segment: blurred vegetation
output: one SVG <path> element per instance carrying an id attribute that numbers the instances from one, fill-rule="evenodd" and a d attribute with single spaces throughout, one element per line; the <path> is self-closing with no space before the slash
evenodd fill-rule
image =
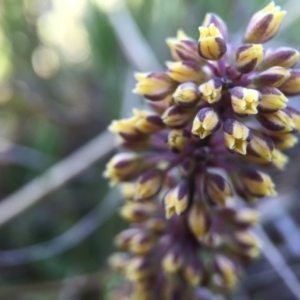
<path id="1" fill-rule="evenodd" d="M 0 193 L 1 199 L 19 188 L 101 132 L 105 130 L 111 119 L 119 117 L 122 112 L 122 103 L 128 71 L 132 69 L 119 43 L 115 32 L 109 21 L 107 6 L 113 2 L 118 4 L 118 0 L 2 0 L 0 4 L 0 159 L 1 166 Z M 106 259 L 113 248 L 113 236 L 125 226 L 116 214 L 81 243 L 67 252 L 42 260 L 14 266 L 0 266 L 0 294 L 3 287 L 28 284 L 28 289 L 17 288 L 5 296 L 5 299 L 53 300 L 78 299 L 103 299 L 105 291 L 118 282 L 118 278 L 103 276 L 106 271 Z M 101 161 L 66 186 L 0 229 L 0 250 L 14 249 L 46 241 L 62 233 L 75 224 L 101 201 L 108 191 L 107 183 L 102 177 L 105 161 Z M 127 0 L 126 4 L 139 29 L 162 64 L 171 57 L 164 42 L 166 37 L 175 35 L 178 28 L 182 28 L 191 36 L 198 37 L 198 28 L 206 12 L 214 11 L 227 21 L 234 40 L 240 35 L 251 15 L 270 1 L 214 0 Z M 286 33 L 279 33 L 276 44 L 283 40 L 289 46 L 299 43 L 300 18 L 293 11 L 293 24 Z M 74 289 L 78 283 L 72 282 L 72 288 L 68 290 L 68 277 L 89 274 L 87 287 Z M 275 1 L 284 8 L 296 1 Z M 129 35 L 127 43 L 132 43 Z M 44 282 L 52 282 L 45 287 Z"/>

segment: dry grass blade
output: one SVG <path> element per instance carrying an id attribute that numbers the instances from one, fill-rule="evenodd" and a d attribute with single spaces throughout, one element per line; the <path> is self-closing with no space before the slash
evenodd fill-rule
<path id="1" fill-rule="evenodd" d="M 287 265 L 285 260 L 281 254 L 278 250 L 273 244 L 265 232 L 259 225 L 256 229 L 257 233 L 261 239 L 263 244 L 262 251 L 265 257 L 278 275 L 289 289 L 296 299 L 300 299 L 300 285 L 299 281 L 294 273 L 288 265 Z"/>
<path id="2" fill-rule="evenodd" d="M 50 193 L 59 189 L 76 176 L 111 152 L 114 148 L 114 141 L 113 137 L 110 133 L 106 132 L 101 134 L 66 158 L 62 160 L 53 166 L 47 171 L 24 186 L 11 195 L 4 199 L 0 203 L 0 226 L 5 224 L 41 200 Z"/>

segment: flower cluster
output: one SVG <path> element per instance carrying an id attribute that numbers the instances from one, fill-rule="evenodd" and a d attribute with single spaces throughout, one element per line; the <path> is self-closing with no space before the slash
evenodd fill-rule
<path id="1" fill-rule="evenodd" d="M 283 169 L 289 158 L 281 151 L 292 147 L 297 141 L 296 133 L 300 130 L 300 113 L 287 105 L 289 95 L 300 94 L 300 70 L 291 68 L 296 64 L 299 54 L 295 49 L 283 47 L 266 51 L 263 44 L 275 35 L 285 14 L 273 1 L 251 18 L 246 28 L 243 44 L 238 47 L 229 44 L 226 25 L 220 17 L 212 13 L 208 13 L 199 29 L 200 35 L 198 42 L 179 30 L 177 36 L 166 40 L 175 61 L 167 62 L 167 72 L 136 73 L 137 84 L 133 92 L 146 98 L 151 110 L 147 111 L 133 109 L 133 117 L 112 122 L 108 130 L 116 135 L 120 146 L 127 150 L 117 154 L 108 162 L 105 174 L 114 185 L 119 183 L 126 202 L 121 209 L 121 215 L 132 224 L 130 228 L 123 231 L 116 237 L 117 245 L 127 251 L 113 255 L 109 261 L 114 268 L 124 273 L 130 282 L 118 294 L 117 298 L 142 300 L 161 299 L 206 299 L 210 293 L 226 293 L 234 288 L 242 272 L 242 263 L 258 256 L 260 251 L 260 241 L 250 229 L 258 220 L 258 213 L 252 208 L 247 208 L 245 203 L 252 203 L 256 198 L 276 195 L 274 184 L 267 172 L 268 168 Z"/>

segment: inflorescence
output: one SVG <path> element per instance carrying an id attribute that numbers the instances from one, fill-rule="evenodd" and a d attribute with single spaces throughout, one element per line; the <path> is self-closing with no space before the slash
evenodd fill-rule
<path id="1" fill-rule="evenodd" d="M 300 69 L 292 69 L 300 55 L 294 48 L 282 47 L 266 51 L 262 45 L 275 35 L 286 12 L 272 2 L 251 18 L 246 28 L 243 44 L 239 48 L 229 44 L 227 29 L 223 20 L 215 14 L 208 13 L 199 29 L 200 35 L 198 42 L 179 29 L 176 38 L 166 39 L 174 61 L 166 63 L 167 72 L 136 73 L 137 84 L 133 92 L 146 98 L 151 110 L 147 111 L 134 109 L 133 117 L 112 122 L 108 129 L 117 136 L 120 147 L 128 149 L 117 154 L 108 162 L 105 174 L 113 183 L 120 186 L 126 202 L 121 209 L 121 215 L 131 223 L 130 228 L 123 231 L 116 237 L 116 244 L 126 251 L 112 256 L 110 262 L 113 267 L 123 273 L 129 281 L 114 295 L 119 299 L 153 300 L 168 299 L 189 300 L 206 299 L 210 293 L 227 293 L 235 287 L 242 272 L 242 264 L 258 256 L 260 252 L 260 241 L 250 228 L 259 220 L 255 208 L 246 207 L 245 203 L 252 203 L 257 198 L 276 195 L 274 184 L 270 176 L 266 173 L 267 169 L 283 169 L 289 159 L 282 151 L 295 145 L 298 139 L 295 135 L 300 129 L 300 113 L 287 105 L 288 97 L 300 93 Z"/>

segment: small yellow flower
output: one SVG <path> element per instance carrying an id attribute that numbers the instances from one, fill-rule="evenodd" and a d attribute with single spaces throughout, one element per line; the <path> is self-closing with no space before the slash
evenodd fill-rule
<path id="1" fill-rule="evenodd" d="M 152 72 L 150 73 L 135 73 L 135 77 L 138 81 L 135 88 L 132 92 L 137 94 L 142 95 L 146 98 L 153 101 L 158 101 L 166 99 L 170 99 L 173 91 L 174 91 L 175 85 L 174 81 L 165 73 L 161 72 Z"/>
<path id="2" fill-rule="evenodd" d="M 155 239 L 153 235 L 151 233 L 142 231 L 136 234 L 130 239 L 129 246 L 129 251 L 130 251 L 135 254 L 145 254 L 151 250 L 155 244 Z"/>
<path id="3" fill-rule="evenodd" d="M 298 138 L 294 135 L 290 133 L 275 133 L 275 132 L 271 134 L 271 137 L 273 141 L 276 148 L 280 150 L 284 150 L 292 148 L 298 141 Z"/>
<path id="4" fill-rule="evenodd" d="M 211 108 L 206 107 L 200 110 L 197 114 L 193 122 L 192 129 L 192 133 L 196 136 L 202 139 L 210 135 L 219 129 L 221 125 L 219 118 L 215 111 Z"/>
<path id="5" fill-rule="evenodd" d="M 263 43 L 271 39 L 277 32 L 282 20 L 286 13 L 285 11 L 281 11 L 279 6 L 275 6 L 275 4 L 272 0 L 272 2 L 268 4 L 265 8 L 259 11 L 253 16 L 249 22 L 245 32 L 244 39 L 245 43 Z"/>
<path id="6" fill-rule="evenodd" d="M 257 106 L 258 106 L 261 99 L 261 95 L 260 92 L 254 89 L 250 89 L 241 87 L 234 87 L 231 91 L 231 101 L 233 109 L 237 114 L 257 114 Z"/>
<path id="7" fill-rule="evenodd" d="M 235 66 L 236 70 L 241 73 L 248 73 L 252 71 L 262 62 L 264 55 L 264 50 L 262 45 L 260 44 L 245 44 L 237 49 L 236 55 Z"/>
<path id="8" fill-rule="evenodd" d="M 134 125 L 137 131 L 144 134 L 152 134 L 159 131 L 164 127 L 164 123 L 162 121 L 161 116 L 155 114 L 147 111 L 142 111 L 137 109 L 133 109 L 135 123 Z"/>
<path id="9" fill-rule="evenodd" d="M 259 65 L 259 69 L 262 70 L 272 67 L 277 66 L 288 68 L 293 67 L 296 63 L 299 57 L 299 52 L 296 50 L 292 48 L 286 47 L 281 47 L 277 49 L 272 51 L 268 51 L 265 56 L 262 63 Z"/>
<path id="10" fill-rule="evenodd" d="M 129 280 L 133 281 L 137 281 L 141 280 L 150 276 L 153 271 L 151 264 L 145 257 L 141 256 L 137 256 L 137 257 L 132 258 L 129 262 L 126 269 L 126 275 Z"/>
<path id="11" fill-rule="evenodd" d="M 223 255 L 218 255 L 215 257 L 215 261 L 216 267 L 220 277 L 216 276 L 214 278 L 215 283 L 221 287 L 226 289 L 228 290 L 232 290 L 236 285 L 238 281 L 238 278 L 237 271 L 232 261 Z"/>
<path id="12" fill-rule="evenodd" d="M 152 215 L 156 208 L 152 203 L 146 203 L 132 202 L 128 202 L 121 208 L 120 212 L 121 216 L 128 221 L 132 223 L 138 223 L 143 222 L 148 219 Z"/>
<path id="13" fill-rule="evenodd" d="M 138 133 L 135 126 L 136 120 L 133 116 L 132 118 L 117 120 L 112 121 L 108 128 L 109 131 L 117 135 L 120 135 L 126 138 L 135 138 L 138 134 Z"/>
<path id="14" fill-rule="evenodd" d="M 141 169 L 142 165 L 141 166 L 142 161 L 141 157 L 138 155 L 134 153 L 119 153 L 112 157 L 108 163 L 107 163 L 105 172 L 104 173 L 104 177 L 109 178 L 113 184 L 119 183 L 120 181 L 128 179 L 137 174 Z"/>
<path id="15" fill-rule="evenodd" d="M 242 225 L 254 225 L 258 223 L 259 219 L 259 215 L 257 211 L 253 209 L 247 208 L 243 208 L 236 213 L 234 217 L 234 221 Z"/>
<path id="16" fill-rule="evenodd" d="M 198 63 L 203 64 L 203 60 L 198 53 L 198 46 L 197 42 L 190 37 L 185 34 L 182 30 L 178 30 L 176 38 L 170 38 L 166 39 L 166 42 L 170 49 L 171 54 L 173 58 L 177 61 L 193 61 Z"/>
<path id="17" fill-rule="evenodd" d="M 172 189 L 168 191 L 164 198 L 164 204 L 166 216 L 167 220 L 175 214 L 180 215 L 187 210 L 190 200 L 189 190 L 189 186 L 187 182 L 182 182 L 182 183 Z"/>
<path id="18" fill-rule="evenodd" d="M 180 129 L 174 129 L 169 132 L 168 137 L 167 143 L 169 148 L 174 151 L 178 152 L 183 150 L 185 146 L 188 142 L 189 141 L 189 137 L 187 133 L 187 131 Z"/>
<path id="19" fill-rule="evenodd" d="M 263 86 L 274 87 L 276 88 L 281 86 L 289 79 L 291 75 L 291 71 L 290 69 L 277 66 L 270 68 L 260 73 L 254 78 L 253 83 L 258 86 Z"/>
<path id="20" fill-rule="evenodd" d="M 272 161 L 272 165 L 276 167 L 277 169 L 282 170 L 284 169 L 289 160 L 289 157 L 283 153 L 279 150 L 276 150 L 274 156 L 273 160 Z"/>
<path id="21" fill-rule="evenodd" d="M 237 232 L 236 232 L 234 236 L 236 241 L 240 247 L 242 252 L 243 252 L 243 255 L 246 255 L 251 258 L 257 258 L 259 255 L 261 251 L 261 242 L 259 238 L 252 232 L 245 230 L 241 230 Z"/>
<path id="22" fill-rule="evenodd" d="M 175 128 L 184 126 L 190 119 L 193 112 L 189 109 L 185 109 L 179 106 L 171 106 L 163 113 L 162 117 L 163 123 L 169 127 L 174 128 Z"/>
<path id="23" fill-rule="evenodd" d="M 215 77 L 204 83 L 199 86 L 200 95 L 201 99 L 211 104 L 216 102 L 219 101 L 222 95 L 222 82 L 219 77 Z"/>
<path id="24" fill-rule="evenodd" d="M 227 50 L 226 43 L 219 29 L 218 29 L 213 23 L 206 27 L 200 25 L 199 29 L 200 35 L 198 43 L 198 48 L 200 56 L 205 59 L 210 60 L 218 60 L 225 54 Z"/>
<path id="25" fill-rule="evenodd" d="M 271 162 L 275 155 L 275 151 L 274 144 L 272 140 L 269 136 L 265 135 L 261 135 L 254 134 L 251 140 L 248 145 L 247 151 L 247 155 L 253 155 L 258 158 L 262 161 L 265 162 Z"/>
<path id="26" fill-rule="evenodd" d="M 244 172 L 243 171 L 241 178 L 242 181 L 245 187 L 248 191 L 250 193 L 254 196 L 258 197 L 271 196 L 276 196 L 277 194 L 275 190 L 275 185 L 272 180 L 270 176 L 267 174 L 257 170 L 248 170 Z"/>
<path id="27" fill-rule="evenodd" d="M 252 132 L 246 126 L 239 122 L 233 119 L 227 119 L 224 123 L 223 127 L 224 133 L 224 139 L 225 145 L 229 151 L 232 151 L 245 155 L 247 152 L 246 148 L 252 137 Z"/>
<path id="28" fill-rule="evenodd" d="M 208 209 L 205 204 L 201 201 L 198 201 L 194 203 L 189 211 L 188 221 L 189 227 L 192 232 L 197 239 L 199 239 L 203 238 L 208 231 L 210 227 L 211 223 L 211 221 Z"/>
<path id="29" fill-rule="evenodd" d="M 288 101 L 288 98 L 279 90 L 275 88 L 269 87 L 263 87 L 259 90 L 261 94 L 261 100 L 259 104 L 258 109 L 260 112 L 267 113 L 274 112 L 285 108 Z"/>
<path id="30" fill-rule="evenodd" d="M 227 41 L 228 37 L 228 33 L 226 24 L 217 14 L 211 13 L 207 13 L 204 18 L 202 25 L 202 26 L 207 27 L 211 24 L 214 24 L 219 30 L 222 35 L 223 39 Z"/>
<path id="31" fill-rule="evenodd" d="M 196 106 L 200 99 L 200 92 L 197 85 L 195 83 L 189 82 L 185 82 L 177 87 L 176 91 L 173 94 L 173 99 L 174 103 L 185 108 L 192 108 Z"/>
<path id="32" fill-rule="evenodd" d="M 192 261 L 192 262 L 185 265 L 183 271 L 184 278 L 193 286 L 196 286 L 200 284 L 203 277 L 203 272 L 200 267 L 199 264 L 199 263 Z"/>
<path id="33" fill-rule="evenodd" d="M 168 69 L 167 73 L 173 80 L 181 83 L 189 81 L 192 82 L 199 83 L 197 84 L 204 82 L 206 78 L 206 74 L 202 71 L 202 69 L 199 64 L 196 63 L 192 61 L 178 61 L 176 62 L 166 62 L 167 67 Z"/>
<path id="34" fill-rule="evenodd" d="M 162 265 L 165 272 L 168 273 L 174 273 L 178 271 L 182 265 L 183 263 L 182 259 L 180 254 L 176 252 L 171 249 L 167 253 L 164 257 L 162 261 Z"/>
<path id="35" fill-rule="evenodd" d="M 151 198 L 155 196 L 160 190 L 163 183 L 163 173 L 161 170 L 157 169 L 151 169 L 143 174 L 139 177 L 136 185 L 135 194 L 135 200 L 143 200 Z"/>
<path id="36" fill-rule="evenodd" d="M 292 132 L 295 128 L 295 124 L 291 115 L 288 111 L 284 110 L 279 110 L 273 113 L 262 114 L 259 116 L 259 120 L 262 125 L 266 128 L 273 131 L 282 132 Z"/>
<path id="37" fill-rule="evenodd" d="M 205 190 L 206 194 L 210 200 L 217 204 L 221 206 L 225 206 L 227 200 L 232 198 L 233 194 L 231 187 L 229 184 L 221 175 L 211 173 L 206 176 L 205 185 Z"/>
<path id="38" fill-rule="evenodd" d="M 291 76 L 281 85 L 279 89 L 283 92 L 288 95 L 295 95 L 300 93 L 300 69 L 292 69 L 290 72 Z"/>

